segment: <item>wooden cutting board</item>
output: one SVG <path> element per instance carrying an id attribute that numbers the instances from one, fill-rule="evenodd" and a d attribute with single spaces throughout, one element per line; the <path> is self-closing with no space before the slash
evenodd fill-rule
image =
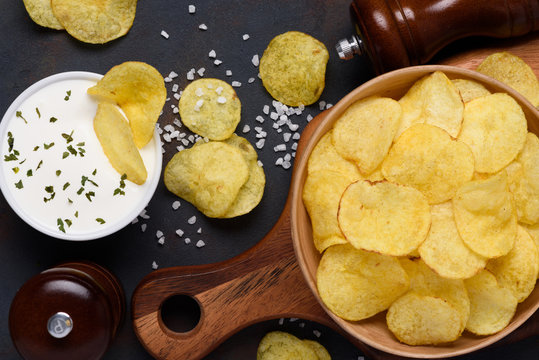
<path id="1" fill-rule="evenodd" d="M 234 258 L 215 264 L 166 268 L 153 272 L 142 279 L 132 297 L 132 312 L 134 331 L 145 348 L 155 359 L 201 359 L 237 331 L 254 323 L 275 318 L 292 317 L 315 321 L 341 332 L 346 336 L 322 309 L 305 282 L 295 257 L 290 231 L 290 201 L 287 201 L 282 213 L 274 227 L 256 246 Z M 435 59 L 439 63 L 473 69 L 489 54 L 499 51 L 508 51 L 523 58 L 539 76 L 539 33 L 521 38 L 508 40 L 481 40 L 458 43 L 464 50 L 454 51 L 448 55 L 441 54 Z M 176 295 L 187 295 L 196 300 L 200 308 L 200 320 L 193 330 L 183 333 L 173 332 L 164 325 L 160 313 L 160 308 L 165 300 Z M 512 342 L 531 336 L 539 334 L 539 317 L 537 312 L 522 326 L 497 344 Z M 391 359 L 396 357 L 369 347 L 354 339 L 349 339 L 368 356 L 379 359 Z M 304 144 L 318 123 L 324 119 L 324 112 L 311 121 L 302 133 L 297 152 L 302 152 Z"/>

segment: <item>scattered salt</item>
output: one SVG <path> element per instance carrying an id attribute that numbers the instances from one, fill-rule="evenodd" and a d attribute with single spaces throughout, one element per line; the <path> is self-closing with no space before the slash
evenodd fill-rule
<path id="1" fill-rule="evenodd" d="M 145 232 L 147 228 L 147 224 L 143 223 L 145 224 L 141 224 L 141 231 L 144 232 Z"/>
<path id="2" fill-rule="evenodd" d="M 283 140 L 286 142 L 288 142 L 290 139 L 292 135 L 292 134 L 287 132 L 283 134 Z"/>
<path id="3" fill-rule="evenodd" d="M 246 124 L 246 126 L 245 124 L 242 130 L 243 133 L 246 133 L 250 131 L 250 129 L 249 125 Z"/>
<path id="4" fill-rule="evenodd" d="M 226 70 L 226 73 L 225 71 L 226 76 L 230 76 L 228 77 L 232 76 L 232 71 L 230 70 Z"/>
<path id="5" fill-rule="evenodd" d="M 255 80 L 256 79 L 252 77 L 248 79 L 248 83 L 253 83 Z"/>
<path id="6" fill-rule="evenodd" d="M 241 87 L 242 84 L 240 83 L 242 82 L 236 81 L 232 81 L 232 87 Z"/>
<path id="7" fill-rule="evenodd" d="M 269 114 L 269 109 L 270 111 L 269 105 L 264 105 L 263 109 L 263 113 L 267 115 Z"/>
<path id="8" fill-rule="evenodd" d="M 164 245 L 165 241 L 165 237 L 162 237 L 158 239 L 158 243 L 161 245 Z"/>
<path id="9" fill-rule="evenodd" d="M 248 40 L 250 38 L 249 34 L 244 34 L 242 37 L 244 41 Z"/>
<path id="10" fill-rule="evenodd" d="M 220 104 L 225 104 L 226 102 L 227 101 L 225 97 L 221 96 L 217 98 L 217 102 Z"/>
<path id="11" fill-rule="evenodd" d="M 203 31 L 206 31 L 208 28 L 206 24 L 200 24 L 198 28 Z"/>
<path id="12" fill-rule="evenodd" d="M 188 224 L 192 224 L 191 225 L 195 223 L 196 221 L 196 216 L 192 215 L 194 216 L 191 217 L 187 220 Z"/>
<path id="13" fill-rule="evenodd" d="M 195 5 L 189 5 L 188 8 L 188 10 L 190 14 L 194 14 L 196 12 L 196 8 Z"/>
<path id="14" fill-rule="evenodd" d="M 185 238 L 184 240 L 185 244 L 187 244 L 191 243 L 191 239 L 189 238 Z"/>
<path id="15" fill-rule="evenodd" d="M 176 232 L 177 235 L 181 237 L 182 236 L 184 235 L 184 231 L 181 229 L 177 229 Z"/>
<path id="16" fill-rule="evenodd" d="M 263 123 L 264 122 L 264 118 L 260 115 L 259 115 L 257 116 L 256 116 L 255 120 L 259 122 L 259 123 Z"/>
<path id="17" fill-rule="evenodd" d="M 255 145 L 258 149 L 262 149 L 263 148 L 265 143 L 265 139 L 262 139 L 258 140 L 255 144 Z"/>
<path id="18" fill-rule="evenodd" d="M 319 338 L 321 336 L 321 332 L 317 330 L 313 330 L 313 334 L 317 337 Z"/>
<path id="19" fill-rule="evenodd" d="M 205 68 L 203 67 L 199 69 L 198 68 L 197 72 L 200 77 L 203 77 L 204 76 Z"/>
<path id="20" fill-rule="evenodd" d="M 181 205 L 180 201 L 174 201 L 172 205 L 173 210 L 177 210 Z"/>
<path id="21" fill-rule="evenodd" d="M 152 269 L 155 270 L 158 268 L 158 264 L 154 261 L 152 263 Z"/>
<path id="22" fill-rule="evenodd" d="M 220 86 L 216 88 L 215 91 L 218 95 L 222 95 L 221 94 L 223 90 L 223 87 Z"/>
<path id="23" fill-rule="evenodd" d="M 202 228 L 198 228 L 197 231 L 198 234 L 201 234 L 202 232 Z"/>
<path id="24" fill-rule="evenodd" d="M 222 64 L 222 61 L 217 59 L 214 61 L 214 65 L 218 66 L 218 65 Z"/>
<path id="25" fill-rule="evenodd" d="M 169 37 L 169 35 L 166 31 L 162 30 L 161 32 L 161 36 L 165 38 L 166 39 L 170 38 Z"/>
<path id="26" fill-rule="evenodd" d="M 204 246 L 205 246 L 205 242 L 202 240 L 198 240 L 196 244 L 196 247 L 200 248 Z"/>
<path id="27" fill-rule="evenodd" d="M 210 58 L 214 58 L 214 59 L 216 58 L 216 54 L 215 50 L 212 49 L 209 53 L 208 55 Z"/>
<path id="28" fill-rule="evenodd" d="M 178 75 L 176 72 L 172 71 L 171 71 L 168 76 L 169 78 L 173 79 L 179 76 Z"/>
<path id="29" fill-rule="evenodd" d="M 280 144 L 276 146 L 275 145 L 274 150 L 275 152 L 284 151 L 286 151 L 286 144 Z"/>
<path id="30" fill-rule="evenodd" d="M 258 54 L 254 54 L 251 60 L 251 61 L 254 66 L 257 67 L 259 66 L 259 58 Z"/>

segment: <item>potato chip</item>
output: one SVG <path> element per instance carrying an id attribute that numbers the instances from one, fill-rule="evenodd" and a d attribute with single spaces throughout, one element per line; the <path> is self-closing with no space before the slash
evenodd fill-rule
<path id="1" fill-rule="evenodd" d="M 463 108 L 463 103 L 460 95 L 457 89 L 444 73 L 437 71 L 418 80 L 399 101 L 402 107 L 402 115 L 399 128 L 396 135 L 397 139 L 403 132 L 411 126 L 418 123 L 424 123 L 434 125 L 443 129 L 454 138 L 458 135 L 461 128 Z"/>
<path id="2" fill-rule="evenodd" d="M 303 342 L 312 348 L 315 352 L 318 358 L 318 360 L 331 360 L 331 357 L 329 353 L 325 347 L 318 342 L 313 340 L 304 339 Z"/>
<path id="3" fill-rule="evenodd" d="M 348 244 L 332 246 L 326 250 L 322 256 L 317 272 L 317 283 L 318 291 L 323 302 L 332 312 L 343 319 L 355 321 L 370 317 L 386 309 L 408 289 L 409 280 L 407 275 L 396 258 L 356 249 Z"/>
<path id="4" fill-rule="evenodd" d="M 425 239 L 429 230 L 431 220 L 429 206 L 426 198 L 417 190 L 411 187 L 394 184 L 386 181 L 372 183 L 365 180 L 352 183 L 344 192 L 340 202 L 338 214 L 338 223 L 346 239 L 356 248 L 377 252 L 387 255 L 400 256 L 408 254 L 417 248 Z"/>
<path id="5" fill-rule="evenodd" d="M 134 142 L 132 133 L 127 122 L 115 105 L 108 103 L 100 103 L 97 108 L 96 115 L 94 119 L 94 130 L 105 154 L 116 171 L 121 175 L 125 174 L 129 180 L 139 185 L 143 184 L 146 180 L 147 176 L 147 171 L 139 151 Z"/>
<path id="6" fill-rule="evenodd" d="M 397 101 L 387 98 L 372 96 L 353 103 L 339 118 L 334 125 L 332 135 L 332 141 L 337 151 L 342 157 L 356 163 L 364 176 L 373 172 L 381 163 L 386 156 L 396 134 L 402 112 L 401 107 Z"/>
<path id="7" fill-rule="evenodd" d="M 478 97 L 489 95 L 490 93 L 482 84 L 473 80 L 463 79 L 453 79 L 452 82 L 460 93 L 463 102 L 465 103 Z"/>
<path id="8" fill-rule="evenodd" d="M 470 300 L 470 315 L 466 327 L 467 330 L 477 335 L 490 335 L 499 332 L 507 326 L 515 314 L 518 302 L 510 290 L 499 286 L 495 276 L 487 270 L 483 270 L 476 275 L 464 281 Z"/>
<path id="9" fill-rule="evenodd" d="M 313 231 L 313 240 L 316 248 L 321 253 L 331 245 L 347 243 L 342 233 L 338 223 L 337 217 L 341 196 L 348 185 L 357 180 L 357 178 L 329 170 L 327 171 L 319 171 L 308 174 L 305 183 L 303 191 L 303 200 L 310 217 Z"/>
<path id="10" fill-rule="evenodd" d="M 52 10 L 51 5 L 51 0 L 23 0 L 26 9 L 29 15 L 33 21 L 39 25 L 50 28 L 58 30 L 65 29 L 55 16 Z"/>
<path id="11" fill-rule="evenodd" d="M 466 144 L 452 139 L 447 132 L 435 126 L 424 124 L 416 124 L 402 134 L 390 150 L 388 155 L 382 164 L 382 173 L 388 180 L 413 187 L 421 191 L 427 198 L 430 204 L 435 204 L 445 202 L 453 197 L 458 187 L 472 178 L 474 170 L 474 161 L 472 153 Z"/>
<path id="12" fill-rule="evenodd" d="M 230 138 L 225 141 L 228 144 L 237 147 L 241 152 L 249 167 L 249 177 L 247 181 L 240 189 L 234 202 L 222 217 L 225 218 L 230 218 L 240 216 L 248 213 L 258 205 L 262 198 L 264 192 L 265 182 L 265 174 L 263 169 L 258 163 L 258 155 L 250 143 L 244 138 L 233 134 Z"/>
<path id="13" fill-rule="evenodd" d="M 355 164 L 341 157 L 337 152 L 332 142 L 332 136 L 333 130 L 331 130 L 323 135 L 312 151 L 308 161 L 308 173 L 311 173 L 319 171 L 325 171 L 329 170 L 338 172 L 348 176 L 360 178 L 360 174 L 359 170 Z"/>
<path id="14" fill-rule="evenodd" d="M 530 225 L 522 224 L 523 228 L 527 231 L 535 242 L 536 245 L 539 250 L 539 223 L 535 225 Z M 538 274 L 538 280 L 539 278 L 539 272 Z"/>
<path id="15" fill-rule="evenodd" d="M 241 103 L 234 89 L 227 83 L 219 79 L 207 78 L 203 78 L 192 82 L 185 88 L 179 101 L 179 111 L 182 122 L 193 132 L 211 140 L 224 140 L 230 137 L 235 130 L 241 118 Z"/>
<path id="16" fill-rule="evenodd" d="M 280 331 L 272 331 L 265 335 L 260 342 L 257 351 L 257 360 L 295 360 L 299 359 L 310 360 L 320 360 L 313 348 L 308 344 L 291 334 Z"/>
<path id="17" fill-rule="evenodd" d="M 291 106 L 310 105 L 318 100 L 325 86 L 325 76 L 326 66 L 329 59 L 329 54 L 325 45 L 316 39 L 304 33 L 295 31 L 289 31 L 272 39 L 260 60 L 259 71 L 264 86 L 273 98 L 284 104 Z"/>
<path id="18" fill-rule="evenodd" d="M 528 232 L 519 226 L 517 235 L 514 246 L 507 255 L 491 260 L 487 263 L 487 269 L 493 273 L 498 281 L 499 285 L 510 290 L 517 299 L 519 303 L 525 300 L 533 290 L 538 276 L 539 268 L 539 252 L 536 244 Z"/>
<path id="19" fill-rule="evenodd" d="M 427 265 L 438 274 L 443 277 L 455 279 L 463 279 L 471 277 L 485 267 L 487 259 L 469 249 L 464 243 L 458 232 L 455 222 L 453 212 L 453 206 L 451 202 L 447 202 L 440 204 L 431 206 L 431 227 L 426 239 L 419 247 L 419 252 L 420 256 Z"/>
<path id="20" fill-rule="evenodd" d="M 116 102 L 125 113 L 129 121 L 131 129 L 133 133 L 135 144 L 140 148 L 144 147 L 151 139 L 154 133 L 155 125 L 164 105 L 166 98 L 166 91 L 163 76 L 154 68 L 144 62 L 125 62 L 110 69 L 100 81 L 94 86 L 87 90 L 88 94 L 96 96 L 106 100 Z"/>
<path id="21" fill-rule="evenodd" d="M 431 296 L 421 295 L 411 291 L 398 299 L 391 305 L 387 313 L 386 318 L 389 330 L 396 336 L 399 341 L 409 345 L 433 345 L 450 342 L 456 340 L 461 334 L 459 318 L 457 310 L 446 301 L 440 298 Z"/>
<path id="22" fill-rule="evenodd" d="M 517 155 L 524 145 L 527 132 L 527 122 L 523 110 L 512 97 L 504 93 L 497 93 L 474 99 L 466 103 L 464 110 L 462 129 L 458 139 L 467 144 L 473 152 L 476 172 L 493 173 L 497 172 L 509 164 Z"/>
<path id="23" fill-rule="evenodd" d="M 520 58 L 507 52 L 500 52 L 489 55 L 478 67 L 477 71 L 494 78 L 508 85 L 519 92 L 535 106 L 539 106 L 539 82 L 533 70 Z"/>
<path id="24" fill-rule="evenodd" d="M 455 221 L 460 235 L 467 246 L 476 253 L 488 258 L 498 257 L 507 254 L 513 246 L 517 231 L 517 219 L 512 196 L 508 188 L 506 172 L 501 172 L 497 175 L 483 180 L 470 181 L 459 188 L 453 201 Z"/>
<path id="25" fill-rule="evenodd" d="M 240 190 L 249 178 L 249 167 L 241 151 L 234 146 L 221 142 L 207 142 L 182 151 L 174 155 L 166 167 L 164 173 L 164 181 L 168 190 L 191 203 L 208 217 L 220 217 L 224 216 L 235 200 Z"/>
<path id="26" fill-rule="evenodd" d="M 51 0 L 51 5 L 54 15 L 70 35 L 81 41 L 88 43 L 102 44 L 120 37 L 126 34 L 130 29 L 134 21 L 136 10 L 137 0 L 102 0 L 98 1 L 92 0 Z"/>

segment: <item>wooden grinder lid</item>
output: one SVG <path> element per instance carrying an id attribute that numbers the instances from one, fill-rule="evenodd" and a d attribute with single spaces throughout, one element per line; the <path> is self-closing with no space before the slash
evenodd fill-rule
<path id="1" fill-rule="evenodd" d="M 84 360 L 88 359 L 100 359 L 107 349 L 123 317 L 125 306 L 124 294 L 116 279 L 108 271 L 91 263 L 68 263 L 45 271 L 33 277 L 19 289 L 10 307 L 9 322 L 11 337 L 15 346 L 22 357 L 27 360 L 53 359 L 57 360 L 70 359 Z"/>

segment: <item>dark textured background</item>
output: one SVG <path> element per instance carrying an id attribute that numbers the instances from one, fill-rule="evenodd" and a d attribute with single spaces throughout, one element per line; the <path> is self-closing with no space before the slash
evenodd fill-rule
<path id="1" fill-rule="evenodd" d="M 134 24 L 127 36 L 103 45 L 83 44 L 65 33 L 41 28 L 28 17 L 21 0 L 0 0 L 0 65 L 0 113 L 4 113 L 10 104 L 23 90 L 40 79 L 59 72 L 79 70 L 103 73 L 116 64 L 130 60 L 144 61 L 154 66 L 165 76 L 174 71 L 181 75 L 174 81 L 183 89 L 187 83 L 185 75 L 191 68 L 206 68 L 205 77 L 214 77 L 229 81 L 241 81 L 244 85 L 236 90 L 242 103 L 242 120 L 238 128 L 239 133 L 245 124 L 263 127 L 268 134 L 265 148 L 257 152 L 266 169 L 267 183 L 264 199 L 251 214 L 233 220 L 213 220 L 198 216 L 196 226 L 187 225 L 186 219 L 197 213 L 185 200 L 178 211 L 172 211 L 171 204 L 176 198 L 166 190 L 161 182 L 147 209 L 151 217 L 145 234 L 140 231 L 140 222 L 104 239 L 79 243 L 56 240 L 34 230 L 17 217 L 0 194 L 0 359 L 19 359 L 10 339 L 7 325 L 9 306 L 18 288 L 34 275 L 63 261 L 80 259 L 94 261 L 112 270 L 119 278 L 125 288 L 128 304 L 135 286 L 150 271 L 153 260 L 163 267 L 211 263 L 228 259 L 252 247 L 270 230 L 280 214 L 285 202 L 292 171 L 273 165 L 278 156 L 272 147 L 282 142 L 282 135 L 273 131 L 270 120 L 261 125 L 254 119 L 271 100 L 258 79 L 252 84 L 247 83 L 248 78 L 257 76 L 257 69 L 250 62 L 254 54 L 260 55 L 273 37 L 286 31 L 297 30 L 308 33 L 325 43 L 330 52 L 326 87 L 320 99 L 332 104 L 373 75 L 365 61 L 358 59 L 343 63 L 338 59 L 334 50 L 335 41 L 351 34 L 353 30 L 348 11 L 349 0 L 263 0 L 191 0 L 187 1 L 149 0 L 139 2 Z M 326 347 L 335 359 L 358 359 L 362 354 L 340 335 L 316 323 L 285 320 L 282 326 L 276 319 L 251 326 L 234 335 L 205 359 L 254 359 L 259 340 L 268 331 L 280 329 L 304 338 L 317 339 Z M 150 358 L 136 339 L 128 317 L 104 359 L 146 359 Z M 484 350 L 462 359 L 513 358 L 533 358 L 537 353 L 537 339 L 530 339 L 510 346 Z M 183 243 L 173 232 L 181 227 L 192 240 L 203 239 L 207 245 L 201 249 Z M 315 116 L 321 111 L 316 103 L 294 120 L 303 128 L 308 114 Z M 174 117 L 168 102 L 159 121 L 162 126 L 172 122 Z M 207 54 L 213 48 L 224 63 L 216 67 Z M 165 246 L 158 245 L 155 234 L 159 229 L 167 236 Z M 166 144 L 165 164 L 175 152 L 175 144 Z M 188 4 L 195 4 L 198 10 L 192 15 L 188 13 Z M 252 143 L 256 142 L 255 133 L 252 129 L 246 136 Z M 208 26 L 208 31 L 200 31 L 197 26 L 202 23 Z M 168 40 L 159 35 L 163 29 L 171 36 Z M 224 76 L 227 69 L 233 70 L 233 77 Z M 244 33 L 251 35 L 248 41 L 241 40 Z M 319 339 L 312 333 L 316 329 L 322 334 Z M 204 234 L 195 234 L 199 226 Z M 171 98 L 171 84 L 167 84 Z"/>

